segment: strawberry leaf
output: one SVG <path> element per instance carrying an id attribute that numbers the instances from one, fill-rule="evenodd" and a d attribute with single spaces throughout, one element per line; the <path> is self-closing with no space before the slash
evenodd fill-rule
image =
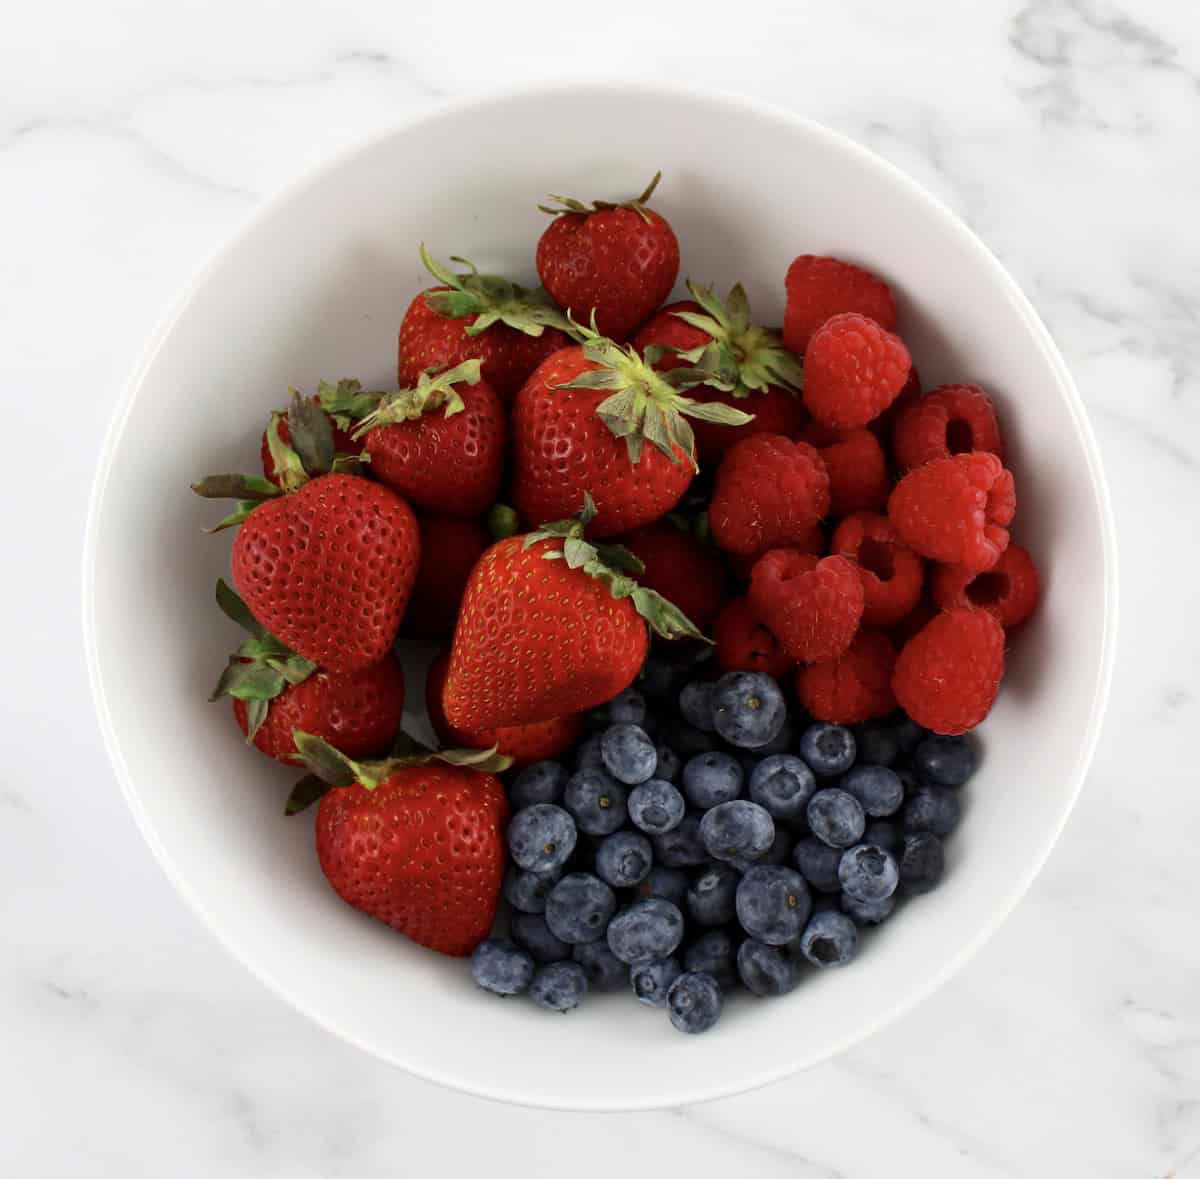
<path id="1" fill-rule="evenodd" d="M 266 631 L 253 617 L 243 599 L 223 579 L 217 578 L 215 595 L 218 606 L 229 619 L 245 630 L 256 636 L 266 635 Z"/>
<path id="2" fill-rule="evenodd" d="M 360 766 L 322 739 L 296 728 L 293 732 L 293 740 L 297 754 L 312 773 L 331 786 L 345 786 L 354 783 L 359 776 Z"/>
<path id="3" fill-rule="evenodd" d="M 412 388 L 385 395 L 375 409 L 360 421 L 353 435 L 356 439 L 375 429 L 384 426 L 418 419 L 425 415 L 444 408 L 444 416 L 448 418 L 466 409 L 465 403 L 455 387 L 460 384 L 476 385 L 481 379 L 481 362 L 477 359 L 471 359 L 435 375 L 427 371 L 420 374 L 417 385 Z"/>
<path id="4" fill-rule="evenodd" d="M 669 640 L 689 638 L 710 642 L 683 611 L 655 591 L 640 586 L 632 592 L 632 601 L 639 613 L 656 633 Z"/>
<path id="5" fill-rule="evenodd" d="M 319 383 L 317 399 L 321 407 L 342 430 L 349 430 L 353 423 L 372 413 L 386 394 L 382 392 L 364 392 L 359 381 L 351 379 L 341 379 L 335 385 L 323 380 Z"/>
<path id="6" fill-rule="evenodd" d="M 297 782 L 290 793 L 285 805 L 285 815 L 291 816 L 300 813 L 316 802 L 328 792 L 330 785 L 314 774 L 308 774 Z"/>
<path id="7" fill-rule="evenodd" d="M 255 699 L 246 702 L 247 729 L 246 738 L 247 744 L 252 743 L 268 714 L 269 704 L 268 700 Z"/>
<path id="8" fill-rule="evenodd" d="M 658 170 L 640 196 L 629 200 L 618 202 L 603 200 L 594 200 L 590 206 L 574 198 L 550 193 L 546 199 L 551 202 L 557 202 L 557 206 L 539 204 L 537 209 L 552 216 L 567 214 L 586 214 L 621 208 L 636 211 L 648 224 L 650 220 L 645 207 L 661 179 L 662 173 Z"/>
<path id="9" fill-rule="evenodd" d="M 335 446 L 331 422 L 320 406 L 302 398 L 294 391 L 288 411 L 288 423 L 292 446 L 299 457 L 303 473 L 313 478 L 331 471 L 335 457 Z"/>
<path id="10" fill-rule="evenodd" d="M 278 487 L 262 476 L 235 473 L 208 476 L 192 484 L 191 488 L 194 493 L 204 498 L 234 499 L 259 503 L 283 494 Z"/>

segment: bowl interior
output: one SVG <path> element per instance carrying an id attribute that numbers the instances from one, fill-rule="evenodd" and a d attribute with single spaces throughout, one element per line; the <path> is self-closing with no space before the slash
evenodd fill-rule
<path id="1" fill-rule="evenodd" d="M 119 775 L 144 831 L 173 880 L 228 948 L 285 998 L 335 1032 L 406 1069 L 462 1089 L 515 1101 L 576 1108 L 631 1108 L 673 1104 L 737 1091 L 830 1056 L 929 992 L 993 930 L 1044 861 L 1079 788 L 1098 724 L 1112 643 L 1112 565 L 1099 465 L 1071 382 L 1039 321 L 998 264 L 954 217 L 897 172 L 846 140 L 793 116 L 739 100 L 667 91 L 598 87 L 495 97 L 445 109 L 348 154 L 274 201 L 204 272 L 158 340 L 113 429 L 93 501 L 85 610 L 97 702 Z M 416 254 L 421 240 L 439 257 L 462 253 L 484 268 L 531 281 L 533 246 L 545 222 L 535 203 L 547 191 L 593 196 L 637 192 L 657 167 L 665 170 L 657 205 L 678 229 L 686 274 L 724 286 L 741 279 L 763 321 L 781 319 L 784 267 L 797 252 L 832 253 L 867 264 L 891 281 L 901 301 L 901 325 L 927 388 L 947 380 L 975 380 L 995 393 L 1020 496 L 1015 535 L 1033 551 L 1047 579 L 1043 607 L 1014 648 L 1002 698 L 982 731 L 986 752 L 961 829 L 949 845 L 949 880 L 875 934 L 851 969 L 810 979 L 787 1000 L 733 1002 L 716 1034 L 683 1038 L 657 1013 L 621 996 L 601 997 L 567 1018 L 551 1018 L 523 1001 L 498 1002 L 474 989 L 464 964 L 423 951 L 346 907 L 325 886 L 312 851 L 311 816 L 285 820 L 280 809 L 293 775 L 244 749 L 226 709 L 204 701 L 235 634 L 212 606 L 213 580 L 227 571 L 229 537 L 200 534 L 217 513 L 186 490 L 199 473 L 254 468 L 265 411 L 282 403 L 289 384 L 311 391 L 320 377 L 358 376 L 371 387 L 393 383 L 397 324 L 410 297 L 427 283 Z"/>

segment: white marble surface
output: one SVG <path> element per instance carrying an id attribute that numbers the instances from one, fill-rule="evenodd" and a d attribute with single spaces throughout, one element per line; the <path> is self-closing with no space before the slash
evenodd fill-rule
<path id="1" fill-rule="evenodd" d="M 1200 1175 L 1200 940 L 1194 901 L 1200 818 L 1194 736 L 1200 722 L 1196 504 L 1200 501 L 1200 156 L 1200 18 L 1181 0 L 982 0 L 971 2 L 742 0 L 718 21 L 693 16 L 700 3 L 615 0 L 596 6 L 239 0 L 48 0 L 7 9 L 0 44 L 0 379 L 8 438 L 2 471 L 7 533 L 19 557 L 2 584 L 11 655 L 2 683 L 5 760 L 0 775 L 0 1174 L 11 1179 L 140 1175 L 260 1177 L 452 1174 L 601 1177 L 636 1173 L 861 1179 L 893 1174 L 962 1179 Z M 756 1094 L 682 1111 L 592 1118 L 508 1109 L 439 1090 L 381 1065 L 308 1025 L 229 961 L 173 895 L 125 812 L 91 716 L 78 635 L 78 552 L 93 461 L 118 390 L 167 300 L 263 197 L 331 152 L 414 110 L 494 83 L 578 72 L 677 77 L 760 95 L 824 120 L 894 160 L 953 206 L 1010 266 L 1054 331 L 1090 407 L 1112 481 L 1122 548 L 1122 634 L 1112 704 L 1090 784 L 1051 863 L 999 936 L 937 997 L 845 1058 Z"/>

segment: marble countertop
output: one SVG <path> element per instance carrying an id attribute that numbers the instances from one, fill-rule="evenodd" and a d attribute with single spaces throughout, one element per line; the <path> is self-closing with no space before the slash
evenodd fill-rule
<path id="1" fill-rule="evenodd" d="M 48 0 L 9 11 L 0 43 L 1 380 L 9 442 L 2 480 L 20 562 L 2 586 L 13 659 L 2 683 L 5 761 L 0 776 L 0 890 L 5 916 L 0 973 L 0 1174 L 18 1179 L 169 1174 L 173 1179 L 477 1173 L 605 1179 L 635 1173 L 848 1179 L 894 1174 L 958 1179 L 1200 1176 L 1200 949 L 1192 879 L 1200 830 L 1194 736 L 1200 724 L 1197 531 L 1189 515 L 1200 498 L 1200 160 L 1200 18 L 1180 0 L 983 0 L 979 3 L 745 0 L 719 28 L 677 1 L 580 7 L 190 0 Z M 400 1074 L 326 1035 L 276 1000 L 223 953 L 174 895 L 136 831 L 106 763 L 88 696 L 78 629 L 78 555 L 92 466 L 117 393 L 169 298 L 263 198 L 331 152 L 444 97 L 518 79 L 600 72 L 704 81 L 767 98 L 827 122 L 895 161 L 957 210 L 1012 270 L 1054 332 L 1087 402 L 1108 466 L 1122 548 L 1122 633 L 1109 718 L 1087 789 L 1050 864 L 998 936 L 933 1000 L 839 1060 L 748 1096 L 682 1110 L 627 1116 L 550 1115 L 471 1100 Z"/>

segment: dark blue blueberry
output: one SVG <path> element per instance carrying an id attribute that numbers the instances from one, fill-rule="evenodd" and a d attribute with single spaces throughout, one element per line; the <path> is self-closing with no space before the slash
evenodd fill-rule
<path id="1" fill-rule="evenodd" d="M 786 704 L 776 681 L 768 675 L 757 672 L 735 671 L 723 675 L 715 684 L 712 695 L 713 722 L 717 732 L 728 743 L 738 748 L 756 750 L 767 745 L 777 737 L 787 720 Z"/>
<path id="2" fill-rule="evenodd" d="M 856 760 L 859 765 L 871 765 L 890 766 L 900 754 L 900 747 L 894 725 L 889 721 L 881 719 L 872 719 L 854 727 L 854 733 L 856 745 Z"/>
<path id="3" fill-rule="evenodd" d="M 627 788 L 615 780 L 604 769 L 584 769 L 573 774 L 565 786 L 563 806 L 574 817 L 578 830 L 590 835 L 606 835 L 622 828 L 627 816 Z"/>
<path id="4" fill-rule="evenodd" d="M 840 899 L 842 911 L 857 923 L 875 925 L 880 924 L 894 911 L 896 904 L 895 894 L 876 902 L 864 902 L 843 894 Z"/>
<path id="5" fill-rule="evenodd" d="M 736 895 L 736 909 L 739 924 L 751 936 L 772 945 L 783 945 L 799 936 L 811 914 L 811 899 L 806 882 L 799 872 L 786 866 L 754 866 L 741 878 Z"/>
<path id="6" fill-rule="evenodd" d="M 633 887 L 647 876 L 653 864 L 653 852 L 650 842 L 644 834 L 626 830 L 617 832 L 604 838 L 597 849 L 595 859 L 595 873 L 604 881 L 615 888 Z"/>
<path id="7" fill-rule="evenodd" d="M 977 760 L 976 752 L 972 741 L 964 735 L 960 736 L 930 735 L 922 740 L 913 751 L 912 764 L 919 777 L 928 784 L 949 787 L 959 787 L 966 783 L 975 771 Z"/>
<path id="8" fill-rule="evenodd" d="M 612 952 L 604 940 L 577 945 L 574 950 L 575 961 L 583 968 L 589 984 L 589 989 L 598 992 L 610 992 L 624 989 L 628 984 L 629 973 L 627 965 L 619 960 Z"/>
<path id="9" fill-rule="evenodd" d="M 793 851 L 793 862 L 809 884 L 818 891 L 832 893 L 840 890 L 840 881 L 837 873 L 843 851 L 831 847 L 814 837 L 806 837 L 797 842 Z"/>
<path id="10" fill-rule="evenodd" d="M 690 758 L 684 766 L 682 776 L 682 789 L 688 801 L 695 807 L 707 809 L 736 798 L 740 795 L 743 783 L 742 767 L 731 754 L 720 752 L 708 752 Z"/>
<path id="11" fill-rule="evenodd" d="M 704 732 L 714 732 L 716 728 L 713 717 L 713 708 L 712 703 L 714 684 L 708 681 L 694 681 L 685 685 L 679 695 L 679 706 L 680 712 L 685 721 L 694 728 Z"/>
<path id="12" fill-rule="evenodd" d="M 699 830 L 701 818 L 701 812 L 688 812 L 677 826 L 665 834 L 654 836 L 652 840 L 657 861 L 664 866 L 671 868 L 691 867 L 706 862 L 708 855 L 701 839 Z"/>
<path id="13" fill-rule="evenodd" d="M 479 944 L 471 956 L 471 969 L 474 980 L 480 987 L 498 995 L 505 996 L 519 993 L 528 987 L 534 972 L 534 961 L 530 954 L 506 939 L 489 938 Z"/>
<path id="14" fill-rule="evenodd" d="M 650 1006 L 661 1007 L 665 1005 L 668 991 L 675 980 L 682 972 L 682 967 L 675 955 L 632 967 L 630 973 L 631 984 L 635 994 L 640 1001 Z"/>
<path id="15" fill-rule="evenodd" d="M 604 732 L 601 739 L 601 754 L 604 766 L 615 779 L 630 785 L 636 785 L 652 777 L 656 768 L 657 757 L 654 744 L 644 730 L 634 724 L 616 724 Z"/>
<path id="16" fill-rule="evenodd" d="M 577 772 L 589 769 L 603 769 L 603 763 L 600 745 L 601 733 L 595 732 L 578 745 L 575 752 L 575 767 Z"/>
<path id="17" fill-rule="evenodd" d="M 893 731 L 901 753 L 906 754 L 911 753 L 924 737 L 928 734 L 928 730 L 919 725 L 905 714 L 901 713 L 895 718 Z"/>
<path id="18" fill-rule="evenodd" d="M 544 966 L 535 974 L 529 988 L 530 996 L 539 1007 L 556 1012 L 566 1012 L 577 1008 L 589 989 L 585 969 L 576 962 L 558 961 Z"/>
<path id="19" fill-rule="evenodd" d="M 674 749 L 683 760 L 701 753 L 712 751 L 719 747 L 719 740 L 714 733 L 706 732 L 696 728 L 685 721 L 679 720 L 666 725 L 661 740 Z"/>
<path id="20" fill-rule="evenodd" d="M 940 881 L 944 872 L 944 849 L 940 838 L 931 832 L 924 831 L 906 834 L 900 856 L 899 869 L 900 891 L 908 895 L 922 894 L 931 891 Z"/>
<path id="21" fill-rule="evenodd" d="M 728 862 L 735 859 L 754 860 L 763 855 L 771 848 L 775 834 L 775 825 L 769 813 L 755 802 L 737 799 L 719 805 L 704 813 L 700 826 L 700 837 L 707 852 L 712 858 Z"/>
<path id="22" fill-rule="evenodd" d="M 847 771 L 854 763 L 856 756 L 856 743 L 853 733 L 843 726 L 825 723 L 818 723 L 809 726 L 800 737 L 799 753 L 818 777 L 834 777 Z"/>
<path id="23" fill-rule="evenodd" d="M 904 799 L 904 787 L 901 779 L 892 769 L 879 765 L 856 765 L 844 775 L 840 782 L 840 787 L 854 796 L 859 802 L 865 814 L 873 818 L 882 818 L 894 814 L 900 807 Z"/>
<path id="24" fill-rule="evenodd" d="M 961 806 L 959 794 L 951 788 L 936 786 L 918 786 L 908 797 L 901 813 L 901 825 L 905 832 L 929 831 L 943 839 L 954 831 L 961 819 Z"/>
<path id="25" fill-rule="evenodd" d="M 510 866 L 505 876 L 503 888 L 504 896 L 512 907 L 520 912 L 539 914 L 545 911 L 547 896 L 559 878 L 557 873 L 547 873 L 543 874 L 523 871 Z"/>
<path id="26" fill-rule="evenodd" d="M 738 949 L 737 958 L 737 969 L 741 981 L 752 993 L 764 997 L 774 997 L 788 993 L 796 986 L 799 979 L 798 963 L 792 948 L 770 945 L 754 938 L 746 938 Z"/>
<path id="27" fill-rule="evenodd" d="M 739 872 L 743 873 L 756 865 L 774 865 L 787 864 L 791 862 L 794 840 L 790 832 L 780 825 L 776 823 L 774 838 L 770 847 L 762 855 L 755 857 L 734 857 L 727 862 Z"/>
<path id="28" fill-rule="evenodd" d="M 689 882 L 687 875 L 680 869 L 656 865 L 642 882 L 637 886 L 636 893 L 639 898 L 658 897 L 669 901 L 682 910 L 685 905 Z"/>
<path id="29" fill-rule="evenodd" d="M 565 767 L 554 761 L 541 761 L 532 764 L 520 772 L 509 789 L 509 800 L 514 811 L 540 803 L 559 804 L 569 775 Z"/>
<path id="30" fill-rule="evenodd" d="M 720 926 L 732 921 L 735 916 L 735 897 L 740 875 L 735 869 L 725 864 L 715 863 L 701 869 L 693 878 L 686 897 L 687 913 L 692 920 L 701 926 Z"/>
<path id="31" fill-rule="evenodd" d="M 556 937 L 550 930 L 543 916 L 538 914 L 524 913 L 513 913 L 510 920 L 510 929 L 513 941 L 531 955 L 537 963 L 542 964 L 564 960 L 571 956 L 571 946 Z"/>
<path id="32" fill-rule="evenodd" d="M 782 726 L 774 738 L 763 745 L 753 749 L 755 753 L 762 756 L 768 756 L 785 753 L 791 750 L 795 741 L 795 729 L 790 717 L 786 717 Z"/>
<path id="33" fill-rule="evenodd" d="M 897 887 L 899 876 L 897 862 L 889 852 L 879 846 L 868 844 L 859 844 L 843 853 L 839 866 L 839 877 L 844 895 L 865 903 L 878 903 L 892 895 Z"/>
<path id="34" fill-rule="evenodd" d="M 628 688 L 608 702 L 609 722 L 615 725 L 626 724 L 642 726 L 647 714 L 646 700 L 641 692 L 634 688 Z"/>
<path id="35" fill-rule="evenodd" d="M 512 861 L 521 869 L 541 873 L 560 871 L 575 848 L 577 837 L 575 822 L 567 811 L 553 804 L 538 803 L 517 812 L 512 818 L 507 828 L 506 839 Z"/>
<path id="36" fill-rule="evenodd" d="M 861 840 L 865 827 L 865 817 L 861 806 L 857 799 L 846 791 L 836 788 L 826 788 L 815 793 L 809 803 L 807 811 L 808 822 L 813 835 L 831 847 L 844 848 L 851 846 Z"/>
<path id="37" fill-rule="evenodd" d="M 712 929 L 699 936 L 686 947 L 683 956 L 684 970 L 710 974 L 725 991 L 732 990 L 737 984 L 736 956 L 737 946 L 727 929 Z"/>
<path id="38" fill-rule="evenodd" d="M 656 747 L 657 763 L 655 774 L 657 779 L 673 783 L 678 781 L 683 762 L 679 754 L 672 748 L 664 742 L 660 741 Z"/>
<path id="39" fill-rule="evenodd" d="M 885 820 L 877 820 L 867 824 L 864 834 L 863 842 L 877 845 L 894 854 L 899 850 L 901 840 L 900 833 L 897 827 L 893 822 Z"/>
<path id="40" fill-rule="evenodd" d="M 611 919 L 607 931 L 608 946 L 617 958 L 629 965 L 641 964 L 670 956 L 678 947 L 684 935 L 684 918 L 679 909 L 669 902 L 656 897 L 636 901 Z"/>
<path id="41" fill-rule="evenodd" d="M 768 811 L 773 818 L 793 822 L 804 820 L 808 802 L 816 788 L 816 780 L 809 766 L 800 757 L 783 753 L 765 757 L 754 769 L 749 778 L 749 797 Z"/>
<path id="42" fill-rule="evenodd" d="M 629 816 L 634 826 L 651 835 L 659 835 L 674 829 L 682 820 L 686 810 L 685 800 L 677 788 L 668 781 L 654 778 L 637 786 L 630 792 L 627 802 Z"/>
<path id="43" fill-rule="evenodd" d="M 812 916 L 801 935 L 799 946 L 801 952 L 810 963 L 819 968 L 838 967 L 847 964 L 854 956 L 857 948 L 858 934 L 854 921 L 844 914 L 833 910 L 825 910 Z"/>
<path id="44" fill-rule="evenodd" d="M 667 997 L 667 1005 L 671 1022 L 676 1029 L 687 1034 L 698 1034 L 706 1031 L 715 1025 L 720 1016 L 723 1003 L 722 991 L 716 979 L 705 973 L 689 972 L 680 975 L 670 987 Z"/>
<path id="45" fill-rule="evenodd" d="M 596 877 L 587 873 L 572 873 L 562 878 L 554 887 L 547 898 L 545 917 L 551 932 L 560 939 L 571 944 L 587 943 L 603 938 L 608 923 L 616 909 L 616 899 L 611 888 Z"/>
<path id="46" fill-rule="evenodd" d="M 665 659 L 651 654 L 642 667 L 638 681 L 639 687 L 644 696 L 657 700 L 665 699 L 672 696 L 676 693 L 682 673 L 678 666 Z"/>

